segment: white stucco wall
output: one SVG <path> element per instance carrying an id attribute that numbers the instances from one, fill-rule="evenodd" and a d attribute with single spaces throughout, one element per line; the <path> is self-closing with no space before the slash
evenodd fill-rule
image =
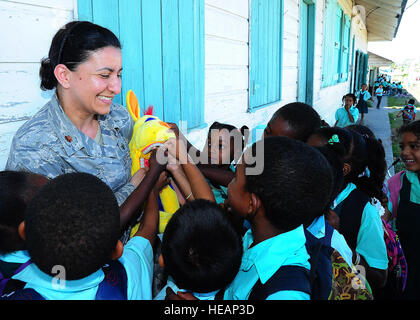
<path id="1" fill-rule="evenodd" d="M 286 104 L 297 100 L 299 64 L 299 46 L 300 0 L 284 0 L 283 68 L 282 79 L 282 100 L 252 113 L 247 112 L 249 100 L 248 91 L 249 73 L 249 13 L 250 0 L 205 0 L 205 121 L 209 127 L 216 120 L 240 127 L 245 124 L 252 129 L 259 124 L 266 124 L 277 109 Z M 0 51 L 0 171 L 4 168 L 13 135 L 24 122 L 49 100 L 51 93 L 42 92 L 39 88 L 39 61 L 47 54 L 52 37 L 58 28 L 75 17 L 76 0 L 26 0 L 16 1 L 0 0 L 0 27 L 2 31 L 2 44 L 6 44 Z M 323 24 L 325 0 L 316 0 L 316 25 L 314 87 L 313 105 L 324 120 L 333 125 L 335 110 L 341 106 L 341 97 L 350 90 L 350 81 L 326 88 L 321 88 L 323 44 Z M 363 26 L 352 23 L 351 39 L 356 36 L 356 48 L 367 53 L 367 34 Z M 188 132 L 187 137 L 197 147 L 202 149 L 207 135 L 208 127 Z M 346 14 L 351 15 L 352 2 L 348 0 L 339 0 L 345 10 Z M 353 51 L 350 47 L 350 59 Z"/>
<path id="2" fill-rule="evenodd" d="M 335 111 L 342 106 L 342 96 L 352 91 L 351 90 L 351 75 L 349 75 L 348 81 L 337 84 L 333 86 L 322 88 L 322 66 L 323 44 L 324 16 L 325 0 L 317 1 L 317 27 L 316 50 L 315 70 L 314 83 L 314 107 L 325 121 L 332 125 L 335 123 Z M 353 68 L 352 54 L 353 52 L 352 41 L 354 35 L 355 37 L 355 50 L 360 50 L 367 53 L 367 32 L 361 19 L 357 16 L 352 18 L 350 41 L 349 59 L 350 59 L 349 67 L 350 73 Z M 348 0 L 338 0 L 339 3 L 346 14 L 352 17 L 352 1 Z"/>
<path id="3" fill-rule="evenodd" d="M 52 92 L 44 92 L 40 90 L 39 69 L 41 59 L 48 54 L 51 40 L 56 31 L 67 22 L 73 20 L 74 0 L 18 0 L 12 1 L 0 0 L 0 37 L 2 45 L 0 52 L 0 170 L 4 169 L 13 135 L 20 126 L 43 106 L 50 98 Z"/>

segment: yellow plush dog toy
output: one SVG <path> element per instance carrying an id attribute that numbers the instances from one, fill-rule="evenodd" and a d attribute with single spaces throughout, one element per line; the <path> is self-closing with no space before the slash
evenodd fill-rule
<path id="1" fill-rule="evenodd" d="M 133 175 L 141 168 L 148 167 L 148 161 L 153 148 L 164 144 L 169 138 L 176 137 L 173 132 L 168 132 L 169 125 L 162 121 L 157 117 L 152 115 L 152 109 L 149 108 L 141 118 L 140 115 L 139 104 L 136 96 L 132 90 L 129 90 L 126 97 L 127 107 L 130 114 L 135 122 L 132 137 L 129 144 L 130 154 L 132 162 L 131 175 Z M 180 207 L 176 192 L 169 183 L 160 193 L 160 208 L 159 233 L 163 233 L 165 228 L 171 217 Z M 138 228 L 138 224 L 131 230 L 131 236 L 134 235 Z"/>

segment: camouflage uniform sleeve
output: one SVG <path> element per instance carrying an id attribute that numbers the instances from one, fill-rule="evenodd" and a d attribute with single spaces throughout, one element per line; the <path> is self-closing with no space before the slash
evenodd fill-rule
<path id="1" fill-rule="evenodd" d="M 7 163 L 6 164 L 6 170 L 23 171 L 31 172 L 43 175 L 49 178 L 53 178 L 64 173 L 65 173 L 61 163 L 61 158 L 56 155 L 53 151 L 44 146 L 35 144 L 31 146 L 22 144 L 12 143 L 12 145 Z"/>
<path id="2" fill-rule="evenodd" d="M 119 206 L 123 205 L 122 204 L 127 198 L 135 189 L 135 187 L 133 184 L 129 183 L 127 183 L 115 192 L 114 194 L 117 200 Z"/>

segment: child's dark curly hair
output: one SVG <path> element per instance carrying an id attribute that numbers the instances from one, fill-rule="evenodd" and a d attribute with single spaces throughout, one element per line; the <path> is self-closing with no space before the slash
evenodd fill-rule
<path id="1" fill-rule="evenodd" d="M 54 266 L 61 265 L 66 269 L 66 280 L 75 280 L 83 278 L 95 272 L 111 259 L 112 254 L 120 235 L 119 210 L 117 201 L 111 189 L 97 177 L 84 173 L 70 173 L 61 175 L 47 183 L 32 200 L 27 207 L 25 214 L 25 232 L 27 249 L 35 265 L 46 274 L 51 275 Z"/>
<path id="2" fill-rule="evenodd" d="M 316 135 L 324 137 L 326 144 L 333 135 L 338 135 L 341 146 L 336 146 L 342 155 L 344 150 L 343 161 L 351 166 L 351 170 L 345 177 L 345 185 L 351 182 L 355 184 L 359 190 L 370 196 L 378 199 L 382 199 L 384 195 L 382 190 L 387 168 L 386 164 L 384 147 L 379 141 L 366 135 L 363 136 L 354 130 L 343 128 L 322 128 L 316 132 Z M 365 172 L 368 168 L 369 173 Z"/>
<path id="3" fill-rule="evenodd" d="M 413 133 L 419 140 L 420 138 L 420 120 L 416 120 L 416 121 L 411 122 L 400 127 L 397 131 L 398 136 L 400 136 L 400 137 L 405 133 Z"/>

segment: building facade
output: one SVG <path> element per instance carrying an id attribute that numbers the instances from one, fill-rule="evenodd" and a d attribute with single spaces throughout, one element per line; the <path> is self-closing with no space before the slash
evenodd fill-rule
<path id="1" fill-rule="evenodd" d="M 264 126 L 278 108 L 290 102 L 301 101 L 312 105 L 324 120 L 333 125 L 335 110 L 341 106 L 343 94 L 358 90 L 362 82 L 367 82 L 368 72 L 367 53 L 368 41 L 387 40 L 396 29 L 393 19 L 399 23 L 406 4 L 401 0 L 400 17 L 393 16 L 384 3 L 382 10 L 373 10 L 376 1 L 324 0 L 37 0 L 0 1 L 0 23 L 3 48 L 0 53 L 0 161 L 0 170 L 4 169 L 13 135 L 17 129 L 49 100 L 53 92 L 42 92 L 39 88 L 39 61 L 47 55 L 52 37 L 61 26 L 72 20 L 88 20 L 111 29 L 121 39 L 123 56 L 123 88 L 116 101 L 125 105 L 125 94 L 131 88 L 136 94 L 143 109 L 152 104 L 157 115 L 167 122 L 176 122 L 194 145 L 201 149 L 204 144 L 209 126 L 215 121 L 229 123 L 238 127 L 246 125 L 253 130 L 253 140 L 258 139 Z M 387 28 L 381 36 L 369 31 L 371 27 L 375 32 L 378 21 Z M 385 14 L 390 16 L 384 21 Z"/>

